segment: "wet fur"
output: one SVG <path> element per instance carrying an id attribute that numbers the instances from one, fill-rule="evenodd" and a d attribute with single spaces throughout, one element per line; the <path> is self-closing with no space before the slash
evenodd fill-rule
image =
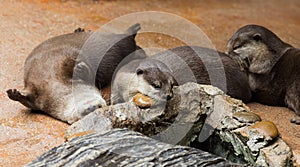
<path id="1" fill-rule="evenodd" d="M 162 63 L 156 60 L 149 58 L 144 59 L 140 59 L 134 60 L 123 66 L 117 72 L 113 82 L 112 96 L 112 100 L 113 104 L 124 102 L 132 100 L 132 97 L 138 93 L 144 94 L 144 95 L 148 96 L 157 102 L 163 102 L 172 97 L 173 95 L 172 89 L 175 83 L 174 79 L 171 75 L 171 71 Z M 154 87 L 153 84 L 160 84 L 160 89 Z"/>
<path id="2" fill-rule="evenodd" d="M 261 26 L 253 25 L 248 25 L 238 30 L 231 38 L 228 43 L 228 53 L 240 62 L 242 69 L 248 73 L 250 86 L 253 93 L 253 100 L 267 105 L 286 106 L 295 111 L 298 116 L 300 116 L 300 76 L 299 72 L 300 56 L 300 50 L 295 48 L 279 39 L 273 32 Z M 300 123 L 300 119 L 297 119 L 299 125 Z M 246 60 L 249 61 L 245 63 Z"/>
<path id="3" fill-rule="evenodd" d="M 251 98 L 251 93 L 250 88 L 248 83 L 248 79 L 246 74 L 240 70 L 239 65 L 227 55 L 223 53 L 210 49 L 196 46 L 182 46 L 165 51 L 152 56 L 152 58 L 157 59 L 165 63 L 173 72 L 174 76 L 176 80 L 179 85 L 183 84 L 187 82 L 196 82 L 200 84 L 211 84 L 219 88 L 229 95 L 235 98 L 243 100 L 245 102 L 249 102 Z M 212 76 L 215 79 L 213 83 L 211 81 Z M 220 79 L 225 76 L 224 80 Z M 207 68 L 211 69 L 208 72 Z"/>
<path id="4" fill-rule="evenodd" d="M 97 56 L 97 52 L 93 55 L 82 55 L 82 47 L 88 45 L 95 46 L 106 49 L 102 42 L 106 43 L 111 39 L 119 40 L 116 45 L 112 45 L 103 59 L 106 64 L 101 64 L 103 65 L 94 67 L 100 71 L 102 75 L 97 76 L 98 81 L 103 79 L 112 78 L 111 72 L 105 73 L 104 71 L 111 68 L 115 60 L 118 62 L 120 58 L 114 55 L 121 54 L 122 58 L 127 54 L 128 50 L 124 50 L 124 48 L 132 48 L 133 51 L 136 47 L 134 39 L 136 33 L 139 29 L 139 23 L 128 29 L 126 34 L 95 34 L 91 32 L 85 32 L 81 29 L 77 29 L 74 33 L 67 34 L 52 38 L 42 43 L 33 50 L 26 60 L 24 71 L 24 90 L 20 91 L 13 89 L 7 91 L 8 97 L 13 100 L 18 101 L 27 107 L 36 110 L 41 110 L 54 117 L 60 120 L 67 122 L 71 124 L 95 109 L 106 104 L 99 91 L 94 85 L 95 81 L 91 83 L 89 79 L 92 77 L 93 66 L 77 59 L 80 54 L 82 57 Z M 86 43 L 88 39 L 93 39 L 95 43 Z M 90 59 L 96 59 L 96 57 L 90 57 Z M 124 36 L 129 38 L 123 38 Z"/>
<path id="5" fill-rule="evenodd" d="M 83 47 L 78 59 L 77 64 L 84 68 L 85 73 L 79 75 L 87 78 L 82 78 L 90 83 L 94 83 L 98 89 L 104 88 L 110 85 L 113 75 L 117 67 L 122 61 L 126 57 L 131 54 L 135 54 L 135 51 L 142 48 L 136 45 L 135 37 L 137 33 L 140 29 L 140 24 L 137 23 L 127 29 L 126 33 L 122 34 L 108 34 L 100 32 L 95 33 L 88 39 Z M 145 53 L 141 49 L 138 56 L 144 57 Z"/>
<path id="6" fill-rule="evenodd" d="M 36 110 L 41 110 L 52 116 L 65 122 L 72 123 L 81 118 L 83 112 L 88 112 L 91 106 L 100 106 L 105 105 L 105 102 L 101 96 L 100 93 L 94 86 L 85 84 L 84 82 L 79 80 L 75 81 L 72 80 L 74 66 L 81 47 L 86 39 L 92 34 L 90 33 L 79 32 L 59 36 L 50 39 L 44 42 L 35 48 L 25 61 L 24 76 L 24 85 L 25 87 L 23 91 L 14 90 L 8 90 L 7 92 L 10 99 L 18 101 L 27 107 Z M 74 103 L 74 99 L 75 94 L 72 89 L 72 85 L 78 92 L 83 91 L 86 93 L 76 97 Z M 75 104 L 75 102 L 79 102 L 84 104 L 80 106 Z"/>

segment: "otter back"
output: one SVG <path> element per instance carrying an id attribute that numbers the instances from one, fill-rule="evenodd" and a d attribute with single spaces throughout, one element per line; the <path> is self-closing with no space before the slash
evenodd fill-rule
<path id="1" fill-rule="evenodd" d="M 122 35 L 118 34 L 104 34 L 100 35 L 90 32 L 84 32 L 80 30 L 73 33 L 52 38 L 42 43 L 33 50 L 26 60 L 25 65 L 24 81 L 25 89 L 21 92 L 14 89 L 11 89 L 7 91 L 9 98 L 13 100 L 18 101 L 30 109 L 41 110 L 58 119 L 69 123 L 73 123 L 85 115 L 102 106 L 107 104 L 94 84 L 85 79 L 86 74 L 90 76 L 89 72 L 94 68 L 97 70 L 98 66 L 94 67 L 83 63 L 79 57 L 82 53 L 82 47 L 87 46 L 91 48 L 96 45 L 99 49 L 105 50 L 107 46 L 103 43 L 112 43 Z M 131 44 L 126 40 L 117 41 L 118 45 L 110 48 L 114 54 L 122 54 L 124 47 L 134 45 L 130 48 L 136 48 L 134 37 L 130 37 Z M 128 29 L 125 36 L 134 36 L 139 29 L 139 23 Z M 115 62 L 109 63 L 113 60 L 104 56 L 104 61 L 109 66 Z M 87 60 L 92 60 L 101 55 L 94 54 L 96 55 L 86 55 L 90 56 Z M 111 78 L 112 74 L 108 73 L 103 78 Z"/>
<path id="2" fill-rule="evenodd" d="M 183 84 L 187 82 L 196 82 L 200 84 L 210 84 L 219 88 L 229 95 L 235 98 L 243 100 L 245 102 L 249 102 L 251 98 L 251 93 L 246 73 L 242 72 L 237 63 L 225 54 L 211 49 L 195 46 L 182 46 L 165 51 L 157 54 L 152 57 L 161 61 L 165 63 L 171 70 L 175 78 L 179 85 Z"/>

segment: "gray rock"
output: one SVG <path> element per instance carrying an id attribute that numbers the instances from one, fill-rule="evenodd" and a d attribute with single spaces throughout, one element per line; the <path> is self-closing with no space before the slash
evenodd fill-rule
<path id="1" fill-rule="evenodd" d="M 282 139 L 278 139 L 273 143 L 265 147 L 260 149 L 258 159 L 257 157 L 256 164 L 264 166 L 277 167 L 288 166 L 292 166 L 292 163 L 289 158 L 293 155 L 292 154 L 291 150 L 287 145 Z"/>
<path id="2" fill-rule="evenodd" d="M 168 144 L 156 141 L 156 140 L 146 137 L 142 134 L 124 129 L 115 129 L 107 133 L 103 134 L 96 133 L 83 136 L 76 138 L 71 141 L 53 149 L 42 155 L 32 162 L 24 167 L 53 166 L 53 167 L 58 166 L 62 167 L 75 166 L 87 167 L 94 166 L 152 166 L 205 166 L 243 166 L 245 165 L 236 164 L 228 161 L 222 158 L 194 148 Z"/>
<path id="3" fill-rule="evenodd" d="M 174 88 L 174 97 L 168 102 L 166 106 L 145 109 L 141 109 L 137 107 L 131 102 L 109 106 L 99 109 L 70 126 L 66 133 L 66 138 L 72 138 L 69 136 L 77 136 L 83 132 L 92 130 L 98 133 L 104 133 L 116 128 L 125 128 L 142 133 L 153 138 L 166 143 L 183 145 L 186 146 L 191 146 L 202 149 L 206 149 L 213 153 L 224 157 L 235 162 L 244 163 L 255 165 L 270 165 L 279 163 L 283 165 L 289 166 L 292 158 L 291 150 L 279 137 L 271 138 L 265 136 L 261 134 L 252 127 L 253 123 L 259 121 L 261 118 L 253 116 L 249 109 L 242 101 L 231 98 L 215 87 L 204 85 L 200 85 L 193 83 L 188 83 Z M 268 149 L 273 143 L 277 143 L 280 147 L 278 149 Z M 202 146 L 209 146 L 207 149 Z M 275 156 L 279 152 L 280 156 Z"/>

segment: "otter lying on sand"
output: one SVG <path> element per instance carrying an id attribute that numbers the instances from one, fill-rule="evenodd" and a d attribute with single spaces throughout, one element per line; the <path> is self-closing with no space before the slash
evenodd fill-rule
<path id="1" fill-rule="evenodd" d="M 115 34 L 95 32 L 85 32 L 81 29 L 77 29 L 74 33 L 58 36 L 47 40 L 36 47 L 28 57 L 25 62 L 24 75 L 24 84 L 25 88 L 22 92 L 15 89 L 11 89 L 7 91 L 8 97 L 13 100 L 18 101 L 28 108 L 35 110 L 41 110 L 50 115 L 60 120 L 67 122 L 71 124 L 98 107 L 105 106 L 106 104 L 99 91 L 95 86 L 95 80 L 91 84 L 89 76 L 93 75 L 93 68 L 102 72 L 96 77 L 97 81 L 112 77 L 113 72 L 109 70 L 114 70 L 119 62 L 130 53 L 135 51 L 137 47 L 135 41 L 135 35 L 140 28 L 140 24 L 135 24 L 127 30 L 126 34 Z M 91 67 L 87 60 L 100 59 L 96 56 L 101 56 L 102 61 L 108 64 L 99 64 L 95 67 Z M 82 47 L 86 49 L 98 48 L 88 52 L 82 52 Z M 112 45 L 103 45 L 108 43 Z M 91 53 L 91 55 L 85 55 Z M 107 52 L 102 52 L 104 50 Z"/>
<path id="2" fill-rule="evenodd" d="M 300 116 L 300 75 L 299 71 L 300 57 L 300 50 L 284 42 L 272 32 L 264 27 L 256 25 L 247 25 L 237 30 L 227 43 L 228 52 L 240 65 L 242 69 L 248 73 L 250 87 L 253 93 L 253 100 L 267 105 L 286 106 L 295 111 L 298 116 Z M 292 123 L 300 124 L 300 118 L 299 117 L 291 119 Z"/>

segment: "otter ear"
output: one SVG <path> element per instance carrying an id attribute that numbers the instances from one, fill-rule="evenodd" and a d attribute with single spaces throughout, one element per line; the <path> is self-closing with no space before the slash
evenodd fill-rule
<path id="1" fill-rule="evenodd" d="M 144 70 L 140 68 L 137 68 L 136 73 L 138 75 L 140 75 L 144 73 Z"/>
<path id="2" fill-rule="evenodd" d="M 260 33 L 256 33 L 251 37 L 256 41 L 261 41 L 262 39 L 262 37 Z"/>

